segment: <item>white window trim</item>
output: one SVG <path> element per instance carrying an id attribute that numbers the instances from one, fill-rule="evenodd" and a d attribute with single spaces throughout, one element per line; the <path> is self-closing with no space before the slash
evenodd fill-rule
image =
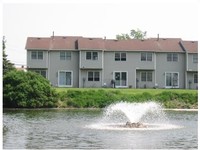
<path id="1" fill-rule="evenodd" d="M 192 56 L 192 60 L 194 64 L 197 64 L 198 63 L 198 54 L 193 54 Z M 197 58 L 197 62 L 194 61 L 194 56 L 196 56 Z"/>
<path id="2" fill-rule="evenodd" d="M 99 52 L 97 51 L 86 51 L 85 54 L 85 60 L 90 61 L 98 61 L 99 59 Z M 93 59 L 93 52 L 97 52 L 97 59 Z M 87 52 L 90 52 L 91 54 L 91 59 L 87 59 Z"/>
<path id="3" fill-rule="evenodd" d="M 152 71 L 141 71 L 140 74 L 140 81 L 142 82 L 146 82 L 144 83 L 149 82 L 149 83 L 153 82 L 153 72 Z M 148 81 L 147 78 L 148 80 L 147 76 L 147 73 L 149 73 L 150 72 L 152 75 L 152 81 Z M 142 73 L 146 73 L 146 81 L 142 81 L 142 76 L 141 78 L 142 74 Z"/>
<path id="4" fill-rule="evenodd" d="M 59 54 L 60 60 L 60 61 L 71 61 L 72 59 L 72 52 L 70 51 L 60 51 L 60 55 Z M 64 52 L 65 53 L 65 57 L 64 58 L 66 59 L 61 60 L 61 56 L 60 58 L 61 54 L 61 52 Z M 67 53 L 70 53 L 70 59 L 67 59 Z"/>
<path id="5" fill-rule="evenodd" d="M 114 86 L 117 88 L 127 88 L 128 86 L 128 71 L 113 71 L 113 80 L 115 80 L 115 73 L 118 72 L 123 73 L 121 72 L 126 72 L 126 78 L 127 78 L 126 82 L 126 86 Z"/>
<path id="6" fill-rule="evenodd" d="M 127 52 L 118 52 L 114 52 L 114 60 L 116 62 L 126 62 L 127 60 Z M 122 56 L 121 57 L 122 53 L 125 53 L 126 55 L 126 60 L 121 60 Z M 116 59 L 115 55 L 117 54 L 115 53 L 119 53 L 120 55 L 120 60 L 115 60 Z"/>
<path id="7" fill-rule="evenodd" d="M 34 50 L 30 51 L 30 60 L 35 60 L 40 61 L 44 60 L 44 51 L 41 51 Z M 42 52 L 43 54 L 43 58 L 42 59 L 38 59 L 38 54 L 38 52 Z M 36 52 L 37 53 L 36 57 L 37 55 L 37 58 L 36 59 L 32 59 L 32 52 Z"/>
<path id="8" fill-rule="evenodd" d="M 71 70 L 58 70 L 58 83 L 58 87 L 72 87 L 73 85 L 73 71 Z M 60 77 L 60 72 L 71 72 L 71 85 L 61 85 L 59 84 L 60 82 L 59 75 Z"/>
<path id="9" fill-rule="evenodd" d="M 194 84 L 198 84 L 198 73 L 193 73 L 193 82 Z M 197 83 L 194 82 L 194 76 L 197 75 Z"/>
<path id="10" fill-rule="evenodd" d="M 101 82 L 101 72 L 99 71 L 87 71 L 87 80 L 85 81 L 90 82 Z M 95 77 L 95 72 L 99 72 L 99 81 L 88 81 L 88 74 L 89 72 L 93 72 L 93 80 Z"/>
<path id="11" fill-rule="evenodd" d="M 43 69 L 40 70 L 38 69 L 33 71 L 37 72 L 38 71 L 40 75 L 42 75 L 41 72 L 41 71 L 45 71 L 46 75 L 45 74 L 45 78 L 47 78 L 47 70 Z"/>
<path id="12" fill-rule="evenodd" d="M 179 62 L 179 54 L 177 53 L 172 53 L 174 52 L 170 53 L 167 53 L 167 57 L 168 59 L 168 54 L 172 54 L 171 59 L 171 61 L 166 60 L 168 61 L 166 62 Z M 177 61 L 174 61 L 173 59 L 173 55 L 176 54 L 177 54 Z"/>
<path id="13" fill-rule="evenodd" d="M 153 60 L 153 53 L 151 52 L 141 52 L 140 55 L 140 61 L 143 62 L 152 62 Z M 151 54 L 151 61 L 147 60 L 147 57 L 148 53 Z M 142 60 L 142 53 L 145 53 L 145 60 Z"/>
<path id="14" fill-rule="evenodd" d="M 179 88 L 179 72 L 165 72 L 165 88 Z M 178 75 L 178 86 L 166 86 L 166 74 L 168 73 L 177 73 Z"/>

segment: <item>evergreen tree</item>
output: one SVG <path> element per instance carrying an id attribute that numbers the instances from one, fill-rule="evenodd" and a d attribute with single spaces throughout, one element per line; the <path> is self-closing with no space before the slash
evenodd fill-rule
<path id="1" fill-rule="evenodd" d="M 2 44 L 3 54 L 3 75 L 4 75 L 8 72 L 15 69 L 14 64 L 11 63 L 10 60 L 7 59 L 8 54 L 7 56 L 5 52 L 6 47 L 5 43 L 6 43 L 5 37 L 3 36 Z"/>

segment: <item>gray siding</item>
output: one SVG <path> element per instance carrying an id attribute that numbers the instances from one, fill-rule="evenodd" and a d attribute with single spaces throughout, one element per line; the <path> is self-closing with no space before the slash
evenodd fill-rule
<path id="1" fill-rule="evenodd" d="M 197 89 L 198 87 L 198 83 L 194 83 L 194 74 L 198 73 L 196 72 L 187 72 L 187 82 L 186 80 L 187 84 L 187 89 Z"/>
<path id="2" fill-rule="evenodd" d="M 153 52 L 152 61 L 141 61 L 141 53 L 139 52 L 126 52 L 126 61 L 115 61 L 115 52 L 110 52 L 106 51 L 104 57 L 104 84 L 105 82 L 107 86 L 111 86 L 111 80 L 114 79 L 114 72 L 119 71 L 127 72 L 127 78 L 128 82 L 127 87 L 131 87 L 136 88 L 136 69 L 149 70 L 154 70 L 155 63 L 154 58 L 154 54 Z"/>
<path id="3" fill-rule="evenodd" d="M 167 53 L 157 53 L 156 56 L 156 79 L 155 83 L 157 83 L 159 88 L 165 88 L 165 73 L 168 72 L 178 72 L 179 76 L 179 88 L 185 88 L 185 54 L 183 53 L 178 53 L 178 62 L 168 62 L 167 59 Z"/>
<path id="4" fill-rule="evenodd" d="M 86 51 L 81 50 L 80 53 L 80 68 L 88 68 L 92 69 L 101 68 L 102 70 L 103 66 L 102 63 L 103 55 L 102 57 L 103 52 L 101 51 L 88 50 Z M 98 59 L 96 60 L 87 60 L 86 57 L 86 52 L 98 52 Z"/>
<path id="5" fill-rule="evenodd" d="M 188 54 L 188 70 L 186 71 L 198 71 L 198 63 L 194 63 L 193 60 L 193 55 L 195 54 Z"/>
<path id="6" fill-rule="evenodd" d="M 71 54 L 71 60 L 60 60 L 60 52 L 58 51 L 52 51 L 48 54 L 50 55 L 49 62 L 49 79 L 54 86 L 58 86 L 58 71 L 62 71 L 60 70 L 67 71 L 72 71 L 73 75 L 73 82 L 72 87 L 78 87 L 79 81 L 79 64 L 78 59 L 79 61 L 79 55 L 78 51 L 72 51 Z"/>
<path id="7" fill-rule="evenodd" d="M 34 51 L 38 51 L 36 50 L 27 50 L 27 64 L 28 68 L 48 68 L 48 51 L 42 51 L 43 53 L 43 59 L 42 60 L 38 59 L 31 59 L 31 52 Z M 40 49 L 39 51 L 41 51 Z"/>

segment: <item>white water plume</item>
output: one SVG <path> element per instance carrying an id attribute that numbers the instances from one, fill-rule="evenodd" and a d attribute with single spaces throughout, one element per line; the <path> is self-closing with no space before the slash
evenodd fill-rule
<path id="1" fill-rule="evenodd" d="M 107 107 L 105 113 L 105 117 L 109 118 L 110 119 L 115 118 L 116 121 L 117 117 L 119 122 L 122 117 L 124 121 L 123 115 L 124 116 L 126 116 L 128 120 L 126 121 L 135 122 L 139 122 L 147 120 L 153 121 L 151 120 L 159 120 L 166 119 L 165 114 L 162 110 L 162 106 L 159 104 L 155 102 L 134 103 L 123 102 L 118 102 L 120 103 L 113 104 Z"/>

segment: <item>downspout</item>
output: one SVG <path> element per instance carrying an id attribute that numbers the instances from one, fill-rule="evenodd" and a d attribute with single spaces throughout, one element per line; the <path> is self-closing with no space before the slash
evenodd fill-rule
<path id="1" fill-rule="evenodd" d="M 185 72 L 185 86 L 186 90 L 188 87 L 187 78 L 188 64 L 188 53 L 184 46 L 183 45 L 182 41 L 180 41 L 179 44 L 183 50 L 184 52 L 185 50 L 185 57 L 186 61 L 185 68 L 186 69 Z"/>
<path id="2" fill-rule="evenodd" d="M 154 82 L 155 88 L 158 86 L 157 83 L 157 77 L 156 74 L 157 76 L 156 70 L 157 72 L 156 67 L 157 63 L 156 65 L 157 61 L 156 60 L 156 53 L 154 51 L 154 70 L 155 76 L 154 74 L 155 78 L 155 84 Z"/>
<path id="3" fill-rule="evenodd" d="M 82 82 L 81 77 L 81 50 L 79 50 L 79 88 L 81 88 L 81 80 Z"/>
<path id="4" fill-rule="evenodd" d="M 104 50 L 102 50 L 102 86 L 104 86 Z"/>

